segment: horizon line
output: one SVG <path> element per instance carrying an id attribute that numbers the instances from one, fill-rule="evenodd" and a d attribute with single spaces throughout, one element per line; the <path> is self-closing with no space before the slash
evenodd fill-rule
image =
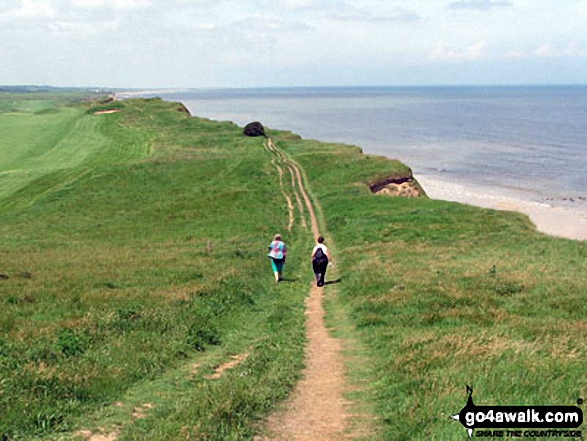
<path id="1" fill-rule="evenodd" d="M 134 92 L 141 92 L 145 93 L 154 92 L 172 92 L 226 90 L 252 90 L 317 89 L 347 89 L 351 88 L 364 89 L 391 88 L 497 88 L 520 87 L 534 88 L 549 87 L 587 87 L 587 83 L 530 83 L 500 84 L 478 84 L 469 83 L 465 84 L 415 84 L 411 85 L 403 84 L 390 84 L 368 85 L 363 84 L 349 85 L 298 85 L 276 86 L 200 86 L 178 87 L 171 86 L 157 87 L 130 87 L 108 86 L 82 86 L 39 84 L 0 84 L 0 88 L 23 88 L 56 89 L 99 90 L 113 91 L 117 93 Z"/>

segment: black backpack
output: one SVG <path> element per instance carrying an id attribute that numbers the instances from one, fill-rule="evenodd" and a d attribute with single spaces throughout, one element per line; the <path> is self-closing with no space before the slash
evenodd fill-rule
<path id="1" fill-rule="evenodd" d="M 319 262 L 328 261 L 328 259 L 324 252 L 323 252 L 322 248 L 318 248 L 315 253 L 314 256 L 314 260 Z"/>

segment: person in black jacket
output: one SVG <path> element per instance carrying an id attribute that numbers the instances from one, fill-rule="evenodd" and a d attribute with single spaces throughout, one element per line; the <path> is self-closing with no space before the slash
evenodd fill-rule
<path id="1" fill-rule="evenodd" d="M 311 257 L 313 270 L 315 274 L 317 285 L 318 287 L 322 287 L 324 284 L 325 275 L 326 271 L 329 261 L 330 256 L 327 247 L 323 243 L 324 239 L 321 235 L 317 240 L 317 245 L 313 248 Z"/>

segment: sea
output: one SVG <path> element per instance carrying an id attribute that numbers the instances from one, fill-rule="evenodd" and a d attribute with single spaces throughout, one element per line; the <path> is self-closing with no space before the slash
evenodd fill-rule
<path id="1" fill-rule="evenodd" d="M 292 131 L 306 138 L 357 145 L 366 153 L 398 159 L 408 165 L 429 195 L 440 189 L 440 197 L 464 202 L 474 196 L 527 202 L 541 206 L 572 210 L 587 220 L 587 86 L 401 87 L 337 87 L 161 91 L 143 96 L 159 96 L 166 100 L 183 102 L 193 115 L 218 120 L 230 120 L 242 126 L 255 120 L 269 128 Z"/>

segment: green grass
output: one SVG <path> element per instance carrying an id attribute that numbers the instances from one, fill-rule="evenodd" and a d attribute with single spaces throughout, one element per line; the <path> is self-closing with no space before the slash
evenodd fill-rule
<path id="1" fill-rule="evenodd" d="M 379 416 L 381 437 L 390 440 L 420 439 L 433 440 L 459 439 L 465 436 L 463 427 L 447 418 L 461 409 L 466 401 L 465 384 L 473 385 L 477 404 L 523 405 L 542 404 L 573 405 L 587 394 L 586 362 L 587 356 L 587 248 L 585 243 L 549 237 L 537 232 L 525 216 L 423 198 L 404 199 L 370 194 L 366 184 L 372 178 L 401 173 L 401 164 L 359 154 L 355 148 L 306 141 L 282 140 L 277 143 L 304 167 L 335 244 L 334 249 L 343 283 L 337 285 L 341 295 L 332 299 L 334 309 L 346 309 L 373 365 L 371 372 L 359 372 L 372 386 L 365 394 L 374 394 Z"/>
<path id="2" fill-rule="evenodd" d="M 36 127 L 30 119 L 55 130 L 55 139 L 34 137 L 25 143 L 30 150 L 13 154 L 11 166 L 37 171 L 43 156 L 54 170 L 0 199 L 1 273 L 10 277 L 0 282 L 0 301 L 4 309 L 0 322 L 0 433 L 12 439 L 73 437 L 76 430 L 103 427 L 121 432 L 120 439 L 183 439 L 188 435 L 198 439 L 240 439 L 252 437 L 259 420 L 289 393 L 300 373 L 303 347 L 303 299 L 308 291 L 310 277 L 298 251 L 310 247 L 308 232 L 297 228 L 288 239 L 293 255 L 286 271 L 299 282 L 275 285 L 265 253 L 271 237 L 287 223 L 287 214 L 269 157 L 260 139 L 246 139 L 237 126 L 185 117 L 175 105 L 156 100 L 124 101 L 118 114 L 95 116 L 79 106 L 41 115 L 21 115 L 19 123 Z M 216 364 L 230 360 L 230 355 L 248 353 L 248 359 L 216 381 L 205 378 Z M 156 405 L 144 419 L 134 419 L 128 409 L 148 403 Z M 193 364 L 202 364 L 195 375 L 188 372 Z M 56 174 L 62 170 L 70 174 L 68 179 Z M 52 124 L 46 115 L 57 118 Z"/>
<path id="3" fill-rule="evenodd" d="M 21 110 L 17 113 L 0 111 L 0 207 L 23 208 L 44 195 L 65 185 L 93 168 L 102 164 L 110 164 L 143 158 L 149 155 L 154 134 L 148 130 L 133 130 L 123 126 L 118 115 L 91 116 L 95 109 L 88 110 L 79 105 L 75 107 L 62 102 L 28 100 L 17 102 L 13 106 Z M 11 102 L 5 99 L 0 103 Z"/>

